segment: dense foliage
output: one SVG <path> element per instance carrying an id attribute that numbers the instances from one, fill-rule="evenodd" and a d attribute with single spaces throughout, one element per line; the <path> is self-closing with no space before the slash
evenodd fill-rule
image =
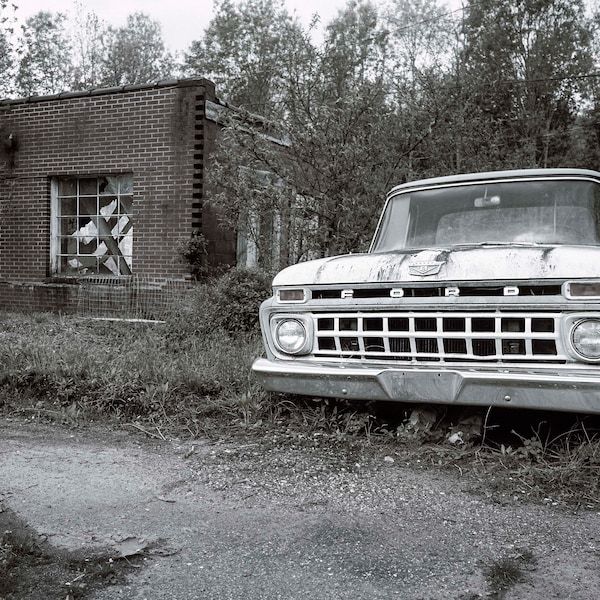
<path id="1" fill-rule="evenodd" d="M 255 246 L 260 266 L 270 271 L 306 258 L 367 250 L 386 191 L 395 183 L 444 174 L 510 168 L 563 167 L 599 168 L 600 160 L 598 14 L 585 13 L 583 0 L 491 0 L 466 2 L 462 10 L 451 11 L 434 0 L 393 0 L 385 4 L 352 0 L 326 28 L 324 42 L 318 46 L 295 20 L 281 20 L 278 39 L 268 38 L 277 50 L 271 63 L 263 65 L 262 76 L 269 75 L 270 103 L 258 103 L 237 84 L 252 80 L 244 62 L 236 62 L 236 101 L 243 110 L 228 122 L 214 169 L 208 174 L 214 185 L 213 203 L 226 209 L 224 218 L 230 227 L 239 228 Z M 210 39 L 236 39 L 236 53 L 254 57 L 268 39 L 245 25 L 254 6 L 279 3 L 247 0 L 234 8 L 230 1 L 218 4 Z M 192 48 L 185 65 L 189 75 L 201 68 L 215 77 L 217 65 L 203 60 L 200 46 Z M 262 120 L 252 116 L 258 106 L 262 111 Z"/>
<path id="2" fill-rule="evenodd" d="M 28 18 L 19 26 L 19 2 L 0 1 L 0 95 L 17 97 L 51 94 L 107 86 L 150 83 L 173 75 L 176 70 L 175 60 L 164 44 L 161 25 L 144 13 L 138 12 L 129 15 L 124 26 L 116 27 L 101 21 L 93 11 L 86 11 L 83 4 L 74 2 L 72 11 L 68 13 L 41 11 Z"/>
<path id="3" fill-rule="evenodd" d="M 322 38 L 315 29 L 303 27 L 280 0 L 215 0 L 213 19 L 179 59 L 164 47 L 160 25 L 141 12 L 130 16 L 124 28 L 109 27 L 81 8 L 67 15 L 43 12 L 28 19 L 22 31 L 14 30 L 16 8 L 0 0 L 0 86 L 4 95 L 26 95 L 110 85 L 146 83 L 169 76 L 206 77 L 215 81 L 219 98 L 237 107 L 223 123 L 224 131 L 208 178 L 214 191 L 209 199 L 221 208 L 225 224 L 244 235 L 261 268 L 271 272 L 298 260 L 367 249 L 385 193 L 394 184 L 424 177 L 461 172 L 529 167 L 577 167 L 597 169 L 600 164 L 600 8 L 585 0 L 467 0 L 451 9 L 440 0 L 350 0 L 332 21 L 324 24 Z"/>

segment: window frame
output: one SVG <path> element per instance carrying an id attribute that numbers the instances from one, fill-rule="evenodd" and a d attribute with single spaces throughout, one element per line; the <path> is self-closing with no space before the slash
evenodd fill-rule
<path id="1" fill-rule="evenodd" d="M 133 172 L 114 174 L 85 174 L 54 176 L 50 178 L 50 274 L 55 277 L 113 277 L 118 278 L 131 276 L 133 269 Z M 63 230 L 62 199 L 73 197 L 76 207 L 72 218 L 76 220 L 78 226 L 89 216 L 88 223 L 73 231 L 72 235 L 78 240 L 77 252 L 72 257 L 97 257 L 95 267 L 81 267 L 79 272 L 75 269 L 64 270 L 63 257 L 67 255 L 62 250 L 62 243 L 65 237 Z M 120 185 L 115 193 L 102 194 L 102 190 L 97 189 L 95 195 L 81 193 L 81 181 L 87 179 L 99 180 L 103 178 L 115 178 L 119 180 L 129 178 L 131 190 L 123 194 Z M 115 227 L 123 228 L 124 233 L 118 232 L 116 242 L 119 254 L 107 252 L 103 255 L 97 253 L 103 238 L 94 219 L 104 219 L 107 224 L 116 220 L 111 229 L 111 235 Z M 97 242 L 95 252 L 89 254 L 81 253 L 79 245 L 84 237 L 90 237 Z M 75 180 L 76 190 L 73 195 L 60 195 L 60 184 L 67 180 Z M 96 205 L 96 213 L 81 212 L 82 198 L 95 199 Z M 102 204 L 101 199 L 107 200 L 113 196 L 117 203 L 117 212 L 105 214 L 101 210 L 111 204 Z M 101 272 L 100 265 L 112 258 L 117 267 L 116 272 Z M 131 251 L 127 254 L 121 253 L 122 236 L 131 238 Z M 131 213 L 121 212 L 123 204 L 120 199 L 125 197 L 130 198 Z M 81 234 L 82 228 L 90 224 L 97 229 L 88 236 Z M 122 225 L 121 221 L 124 216 L 128 220 Z M 102 256 L 106 257 L 104 261 L 100 260 Z"/>

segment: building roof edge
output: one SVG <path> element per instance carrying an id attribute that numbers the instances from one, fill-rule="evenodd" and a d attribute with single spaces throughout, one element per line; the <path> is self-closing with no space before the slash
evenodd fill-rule
<path id="1" fill-rule="evenodd" d="M 189 87 L 204 86 L 210 89 L 214 95 L 214 83 L 208 79 L 204 78 L 185 78 L 181 79 L 167 79 L 145 84 L 130 84 L 112 87 L 101 87 L 78 91 L 67 91 L 55 94 L 47 95 L 37 95 L 19 98 L 12 98 L 0 99 L 0 106 L 20 104 L 25 104 L 65 99 L 122 93 L 128 93 L 132 91 L 147 90 L 166 87 Z"/>

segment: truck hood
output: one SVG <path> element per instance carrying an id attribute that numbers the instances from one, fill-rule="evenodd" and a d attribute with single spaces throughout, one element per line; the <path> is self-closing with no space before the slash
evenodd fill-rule
<path id="1" fill-rule="evenodd" d="M 384 253 L 344 255 L 305 262 L 288 267 L 275 276 L 273 286 L 328 284 L 358 284 L 365 283 L 451 281 L 558 279 L 600 278 L 600 247 L 581 246 L 527 245 L 522 246 L 487 244 L 472 246 L 455 246 L 451 248 L 395 251 Z"/>

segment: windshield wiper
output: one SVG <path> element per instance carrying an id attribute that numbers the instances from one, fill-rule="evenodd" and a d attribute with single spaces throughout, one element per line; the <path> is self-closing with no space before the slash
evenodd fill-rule
<path id="1" fill-rule="evenodd" d="M 517 241 L 519 242 L 511 241 L 512 242 L 504 241 L 484 241 L 482 242 L 470 242 L 472 243 L 464 242 L 455 244 L 451 244 L 451 247 L 464 247 L 497 246 L 537 246 L 543 244 L 535 241 Z M 542 243 L 546 245 L 549 243 Z"/>

